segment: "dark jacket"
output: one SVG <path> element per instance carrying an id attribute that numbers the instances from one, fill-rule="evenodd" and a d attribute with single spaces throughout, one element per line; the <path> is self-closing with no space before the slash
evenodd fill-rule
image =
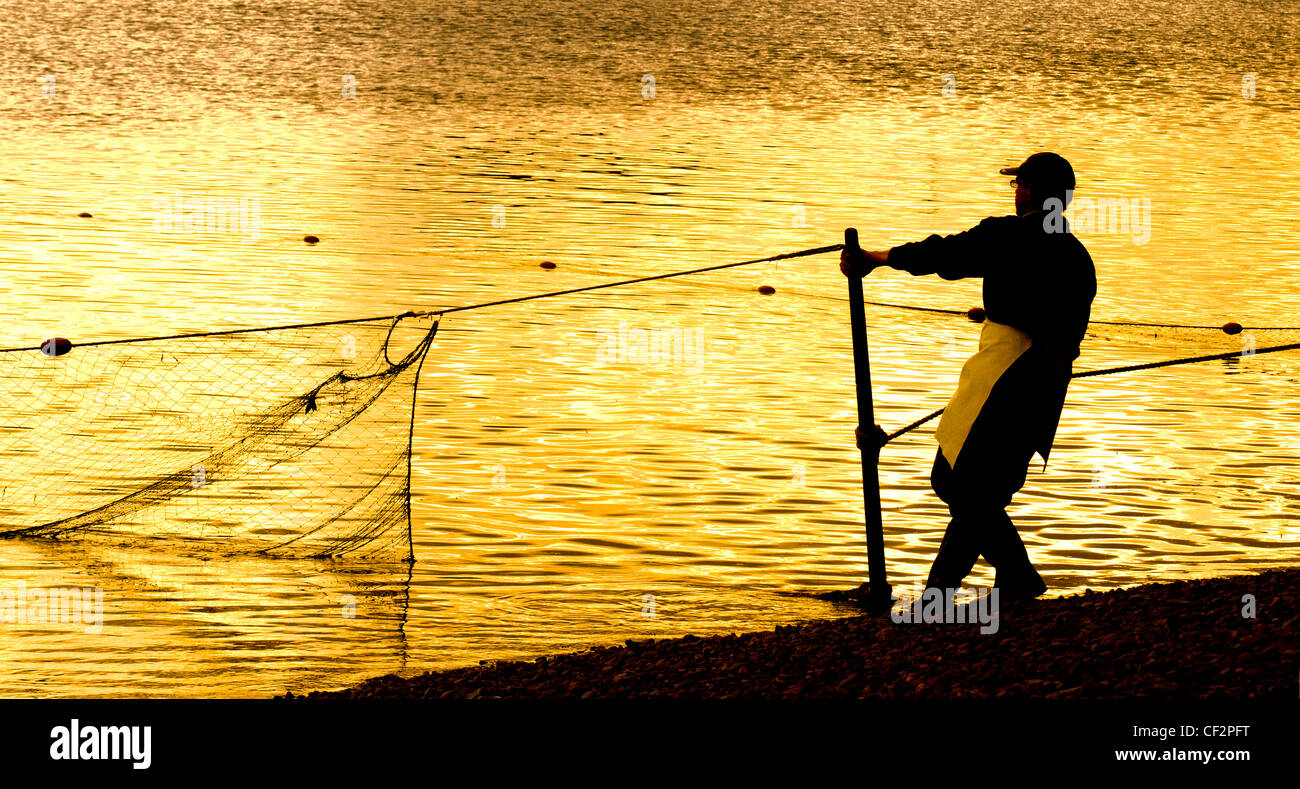
<path id="1" fill-rule="evenodd" d="M 978 419 L 997 421 L 1002 430 L 994 432 L 1009 439 L 1023 438 L 1046 460 L 1053 441 L 1071 371 L 1072 361 L 1079 356 L 1096 290 L 1095 269 L 1089 253 L 1067 227 L 1052 233 L 1046 225 L 1047 212 L 1038 211 L 1019 216 L 989 217 L 970 230 L 947 236 L 932 235 L 923 240 L 890 249 L 888 266 L 917 275 L 937 274 L 945 279 L 982 278 L 984 307 L 987 319 L 1019 329 L 1029 336 L 1033 345 L 999 379 Z"/>

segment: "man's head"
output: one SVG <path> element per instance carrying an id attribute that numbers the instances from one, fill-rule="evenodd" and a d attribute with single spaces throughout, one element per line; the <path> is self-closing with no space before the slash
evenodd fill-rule
<path id="1" fill-rule="evenodd" d="M 1044 203 L 1051 198 L 1058 198 L 1063 209 L 1068 203 L 1075 187 L 1074 171 L 1068 161 L 1056 153 L 1040 152 L 1030 156 L 1018 167 L 1000 169 L 1001 174 L 1014 176 L 1016 211 L 1019 215 L 1044 208 Z"/>

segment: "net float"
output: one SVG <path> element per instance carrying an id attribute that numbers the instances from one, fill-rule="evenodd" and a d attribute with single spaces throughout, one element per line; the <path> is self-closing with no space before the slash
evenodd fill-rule
<path id="1" fill-rule="evenodd" d="M 762 285 L 757 289 L 760 294 L 769 295 L 775 294 L 776 290 L 773 286 L 767 285 Z"/>
<path id="2" fill-rule="evenodd" d="M 969 319 L 974 322 L 981 323 L 986 319 L 986 311 L 981 307 L 971 307 L 966 314 Z"/>
<path id="3" fill-rule="evenodd" d="M 43 354 L 48 357 L 55 357 L 65 355 L 71 350 L 73 346 L 70 340 L 60 337 L 52 337 L 44 340 L 41 344 L 40 349 Z"/>

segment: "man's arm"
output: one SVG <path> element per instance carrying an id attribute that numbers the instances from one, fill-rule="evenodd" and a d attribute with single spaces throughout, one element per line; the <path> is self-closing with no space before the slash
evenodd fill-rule
<path id="1" fill-rule="evenodd" d="M 846 251 L 841 254 L 841 270 L 847 277 L 852 273 L 863 276 L 875 268 L 886 266 L 918 276 L 934 274 L 949 280 L 985 276 L 996 259 L 998 249 L 1004 247 L 1002 240 L 1006 220 L 1015 220 L 1010 217 L 987 218 L 971 229 L 947 236 L 932 235 L 921 241 L 904 244 L 881 252 L 864 252 L 851 262 Z"/>
<path id="2" fill-rule="evenodd" d="M 871 271 L 878 267 L 888 265 L 889 254 L 890 250 L 876 251 L 857 250 L 856 256 L 850 257 L 848 250 L 841 250 L 841 260 L 840 267 L 842 272 L 846 277 L 856 274 L 859 278 L 863 277 Z"/>

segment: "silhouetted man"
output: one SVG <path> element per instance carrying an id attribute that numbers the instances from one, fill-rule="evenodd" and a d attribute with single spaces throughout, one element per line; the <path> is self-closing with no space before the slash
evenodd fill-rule
<path id="1" fill-rule="evenodd" d="M 1054 153 L 1035 153 L 1019 166 L 999 171 L 1014 176 L 1016 216 L 989 217 L 970 230 L 947 236 L 934 235 L 881 252 L 842 253 L 841 268 L 846 275 L 862 276 L 883 265 L 917 275 L 937 274 L 944 279 L 982 278 L 985 314 L 979 350 L 963 367 L 957 388 L 935 432 L 940 445 L 930 478 L 934 491 L 948 505 L 952 518 L 927 579 L 926 587 L 957 588 L 982 554 L 994 568 L 1001 601 L 1035 597 L 1047 591 L 1005 509 L 1025 481 L 1029 461 L 1037 451 L 1047 463 L 1071 373 L 1087 326 L 1096 283 L 1092 260 L 1061 214 L 1072 196 L 1076 181 L 1070 163 Z"/>

